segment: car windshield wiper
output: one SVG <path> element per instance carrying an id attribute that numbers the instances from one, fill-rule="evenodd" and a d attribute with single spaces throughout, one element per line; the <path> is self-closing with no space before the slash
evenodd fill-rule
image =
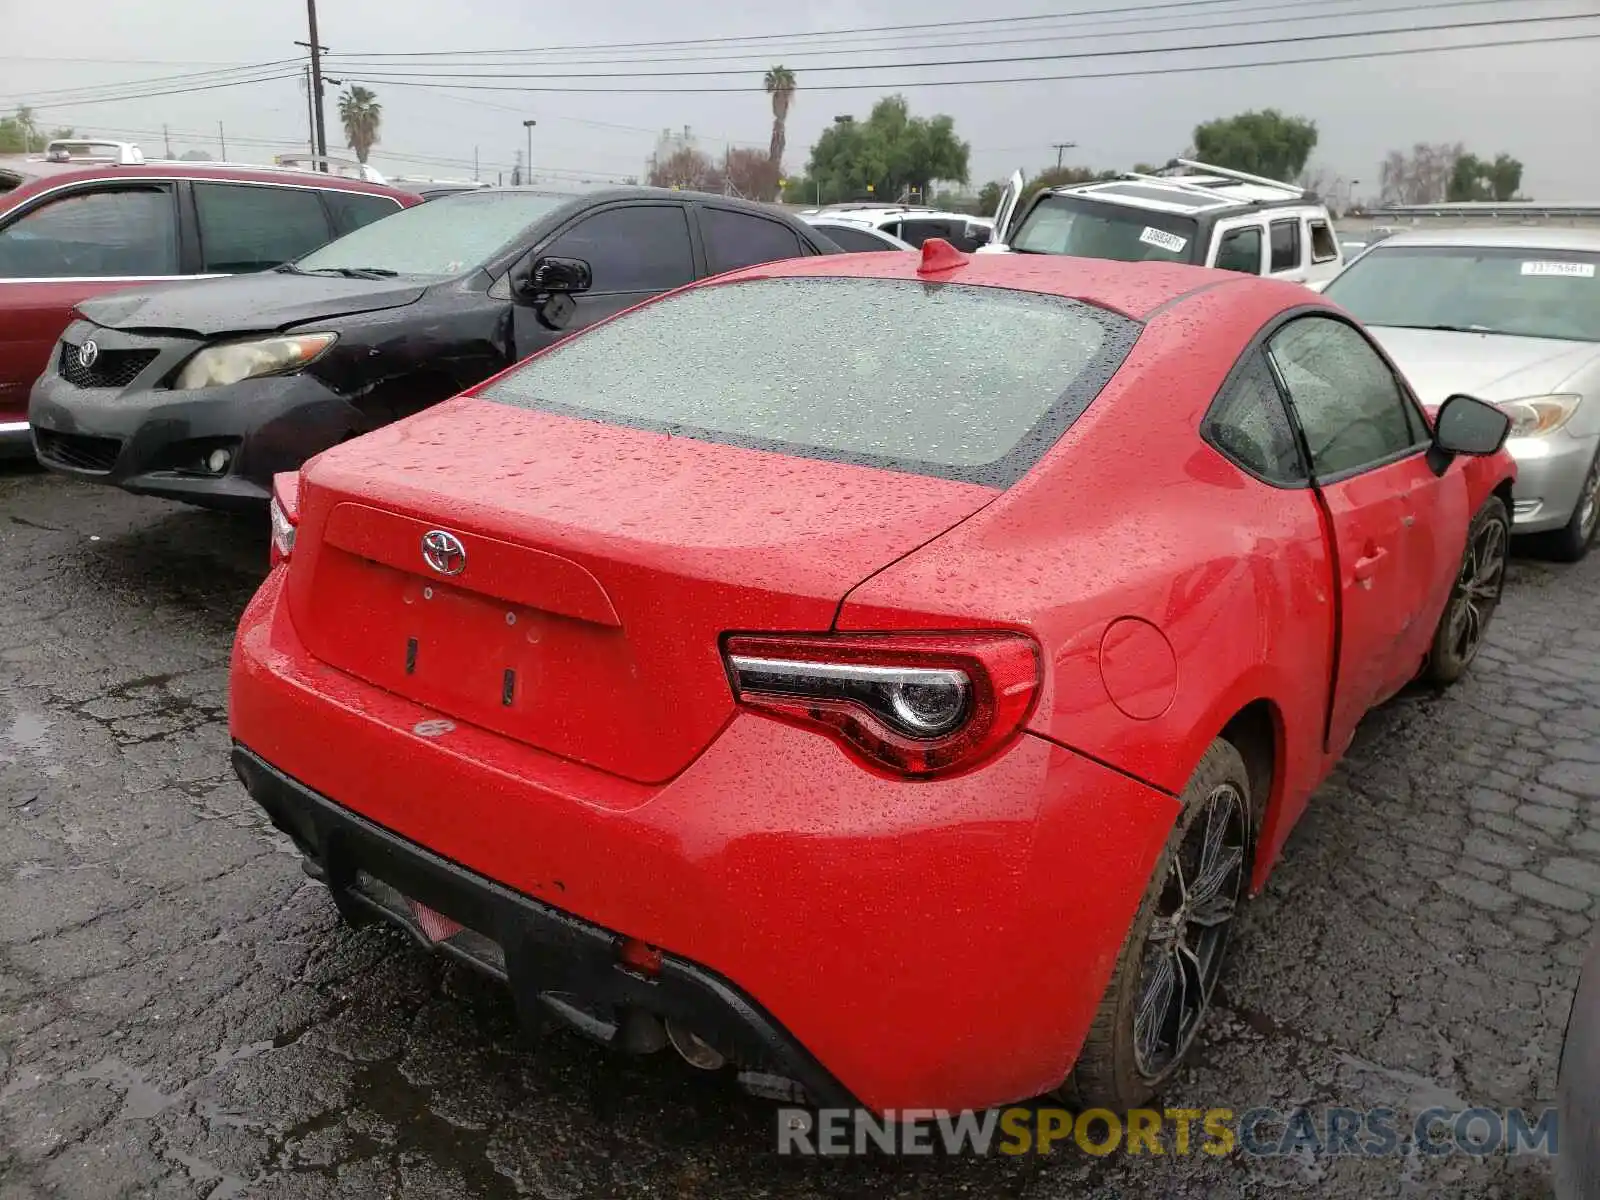
<path id="1" fill-rule="evenodd" d="M 397 277 L 399 272 L 388 268 L 372 267 L 331 267 L 311 270 L 295 268 L 296 273 L 312 275 L 334 275 L 354 279 L 381 279 Z"/>
<path id="2" fill-rule="evenodd" d="M 1398 328 L 1453 332 L 1465 332 L 1489 334 L 1498 332 L 1490 327 L 1479 325 L 1459 325 L 1440 323 L 1438 324 L 1417 325 L 1411 324 L 1392 326 Z"/>

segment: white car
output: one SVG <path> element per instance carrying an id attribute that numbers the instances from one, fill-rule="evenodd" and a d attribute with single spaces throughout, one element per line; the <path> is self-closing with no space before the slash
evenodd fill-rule
<path id="1" fill-rule="evenodd" d="M 801 214 L 801 219 L 820 231 L 843 250 L 849 253 L 916 250 L 911 244 L 867 222 L 828 213 L 820 213 L 812 215 Z"/>
<path id="2" fill-rule="evenodd" d="M 1043 189 L 1022 206 L 1018 202 L 1025 185 L 1020 171 L 1015 173 L 996 210 L 993 241 L 980 252 L 1048 253 L 1126 261 L 1162 261 L 1195 264 L 1317 285 L 1326 283 L 1341 271 L 1344 258 L 1327 208 L 1298 186 L 1178 158 L 1169 165 L 1191 173 L 1160 176 L 1129 173 L 1112 180 Z"/>
<path id="3" fill-rule="evenodd" d="M 929 238 L 938 237 L 966 252 L 977 250 L 990 240 L 993 226 L 991 220 L 966 214 L 910 205 L 881 206 L 866 204 L 840 204 L 798 213 L 802 220 L 847 220 L 853 224 L 862 224 L 902 241 L 912 248 L 918 248 Z"/>

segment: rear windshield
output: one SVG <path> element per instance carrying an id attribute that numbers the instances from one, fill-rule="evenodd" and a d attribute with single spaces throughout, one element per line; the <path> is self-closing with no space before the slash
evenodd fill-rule
<path id="1" fill-rule="evenodd" d="M 1356 260 L 1326 288 L 1324 294 L 1365 324 L 1388 327 L 1441 328 L 1518 336 L 1600 342 L 1600 254 L 1592 251 L 1459 246 L 1388 246 L 1379 243 Z"/>
<path id="2" fill-rule="evenodd" d="M 487 387 L 480 395 L 502 403 L 800 456 L 889 468 L 1004 487 L 1017 480 L 1085 409 L 1119 367 L 1142 327 L 1132 320 L 1071 299 L 1023 291 L 888 279 L 806 277 L 758 280 L 699 288 L 673 295 L 562 343 Z"/>
<path id="3" fill-rule="evenodd" d="M 295 268 L 306 271 L 377 270 L 408 276 L 452 277 L 475 269 L 522 233 L 528 226 L 572 201 L 572 196 L 506 190 L 457 195 L 403 209 L 354 231 L 295 262 Z"/>
<path id="4" fill-rule="evenodd" d="M 1128 262 L 1157 261 L 1190 263 L 1203 261 L 1203 248 L 1198 244 L 1198 227 L 1194 218 L 1067 195 L 1045 195 L 1027 213 L 1010 244 L 1017 252 L 1068 255 Z"/>

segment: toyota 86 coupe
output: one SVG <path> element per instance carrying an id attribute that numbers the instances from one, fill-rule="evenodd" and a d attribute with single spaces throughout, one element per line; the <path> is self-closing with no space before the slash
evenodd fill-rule
<path id="1" fill-rule="evenodd" d="M 1418 677 L 1449 684 L 1472 662 L 1502 593 L 1513 479 L 1505 413 L 1464 394 L 1426 410 L 1368 334 L 1304 286 L 1179 265 L 965 255 L 936 239 L 910 252 L 801 258 L 728 273 L 647 302 L 544 351 L 453 400 L 325 452 L 273 482 L 271 570 L 243 617 L 233 656 L 230 722 L 235 770 L 350 920 L 398 924 L 422 944 L 505 981 L 523 1020 L 561 1022 L 626 1052 L 674 1049 L 696 1068 L 728 1068 L 750 1092 L 892 1111 L 981 1108 L 1051 1092 L 1122 1109 L 1159 1090 L 1196 1043 L 1235 920 L 1366 711 Z"/>

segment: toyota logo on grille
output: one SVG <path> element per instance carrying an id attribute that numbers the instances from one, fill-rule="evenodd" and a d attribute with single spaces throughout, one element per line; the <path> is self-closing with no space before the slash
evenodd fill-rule
<path id="1" fill-rule="evenodd" d="M 91 369 L 99 357 L 100 350 L 96 342 L 91 339 L 84 342 L 77 352 L 77 358 L 80 367 L 86 370 Z"/>
<path id="2" fill-rule="evenodd" d="M 445 576 L 457 576 L 464 570 L 466 563 L 466 551 L 460 539 L 447 531 L 435 529 L 428 532 L 422 537 L 422 554 L 425 562 L 431 569 Z"/>

